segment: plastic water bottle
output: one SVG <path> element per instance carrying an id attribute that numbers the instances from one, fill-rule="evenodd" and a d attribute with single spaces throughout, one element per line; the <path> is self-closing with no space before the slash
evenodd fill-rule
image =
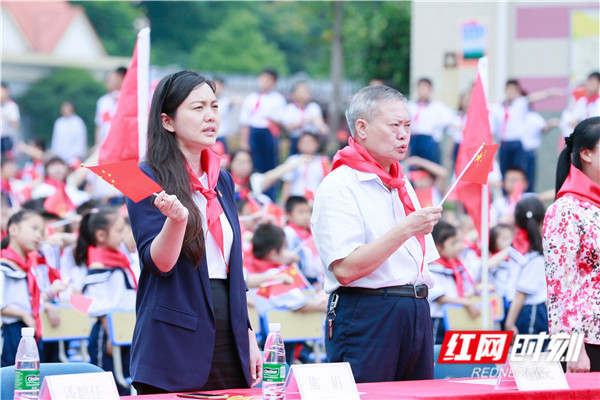
<path id="1" fill-rule="evenodd" d="M 15 372 L 15 383 L 14 400 L 31 399 L 37 399 L 40 387 L 40 359 L 37 345 L 34 336 L 35 332 L 34 328 L 22 328 L 22 337 L 19 343 L 16 355 Z"/>
<path id="2" fill-rule="evenodd" d="M 271 323 L 269 326 L 269 333 L 266 340 L 264 348 L 263 376 L 262 393 L 263 400 L 281 400 L 285 398 L 285 393 L 286 361 L 284 343 L 280 333 L 280 323 Z"/>

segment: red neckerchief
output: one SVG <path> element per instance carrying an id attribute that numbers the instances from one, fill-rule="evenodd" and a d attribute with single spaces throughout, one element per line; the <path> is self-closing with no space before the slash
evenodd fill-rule
<path id="1" fill-rule="evenodd" d="M 107 268 L 120 268 L 127 272 L 130 276 L 134 284 L 134 288 L 137 289 L 137 282 L 129 261 L 126 255 L 120 251 L 102 247 L 88 246 L 87 252 L 88 266 L 95 262 L 103 264 Z"/>
<path id="2" fill-rule="evenodd" d="M 248 194 L 250 193 L 249 182 L 249 176 L 244 179 L 239 178 L 238 176 L 231 172 L 230 173 L 233 179 L 235 185 L 237 185 L 239 198 L 244 200 L 248 198 Z"/>
<path id="3" fill-rule="evenodd" d="M 417 110 L 415 114 L 412 119 L 413 123 L 415 123 L 416 124 L 419 118 L 422 109 L 427 107 L 429 103 L 429 100 L 425 101 L 419 101 L 417 104 Z"/>
<path id="4" fill-rule="evenodd" d="M 531 246 L 527 231 L 521 228 L 518 228 L 515 233 L 515 237 L 512 244 L 513 248 L 523 255 L 531 250 Z"/>
<path id="5" fill-rule="evenodd" d="M 61 280 L 61 274 L 59 270 L 48 265 L 46 258 L 38 251 L 33 251 L 28 254 L 28 258 L 31 262 L 33 266 L 46 265 L 48 269 L 48 274 L 49 280 L 51 284 L 56 280 Z"/>
<path id="6" fill-rule="evenodd" d="M 290 222 L 286 224 L 296 232 L 296 234 L 301 238 L 299 239 L 305 240 L 312 236 L 310 229 L 306 229 Z"/>
<path id="7" fill-rule="evenodd" d="M 334 157 L 332 171 L 341 166 L 344 165 L 359 171 L 376 174 L 382 181 L 385 184 L 397 189 L 400 200 L 403 205 L 406 216 L 415 211 L 415 207 L 407 191 L 403 172 L 399 162 L 392 164 L 390 168 L 390 172 L 386 171 L 372 156 L 366 149 L 355 141 L 354 138 L 350 137 L 348 146 L 337 152 Z M 426 251 L 425 236 L 416 236 L 423 253 L 423 258 L 420 270 L 421 274 L 423 273 L 425 254 Z"/>
<path id="8" fill-rule="evenodd" d="M 585 96 L 587 103 L 588 106 L 600 98 L 600 93 L 597 93 L 592 96 L 591 97 L 587 95 L 587 92 Z"/>
<path id="9" fill-rule="evenodd" d="M 69 211 L 76 209 L 73 203 L 66 192 L 66 183 L 50 178 L 46 178 L 45 183 L 52 186 L 56 189 L 54 193 L 46 198 L 44 202 L 44 207 L 47 211 L 52 212 L 62 217 Z"/>
<path id="10" fill-rule="evenodd" d="M 257 274 L 264 273 L 272 269 L 277 268 L 281 266 L 279 263 L 265 260 L 258 259 L 252 255 L 249 255 L 244 261 L 244 266 L 247 272 L 250 273 Z"/>
<path id="11" fill-rule="evenodd" d="M 10 182 L 10 180 L 5 178 L 2 178 L 0 181 L 0 187 L 2 192 L 7 194 L 11 193 L 12 189 Z"/>
<path id="12" fill-rule="evenodd" d="M 9 245 L 6 249 L 2 249 L 0 253 L 0 257 L 13 262 L 26 273 L 27 279 L 27 283 L 33 315 L 36 325 L 36 336 L 38 340 L 41 338 L 42 331 L 42 327 L 40 315 L 41 293 L 35 276 L 33 272 L 33 264 L 29 258 L 25 260 Z"/>
<path id="13" fill-rule="evenodd" d="M 190 186 L 192 191 L 200 191 L 207 201 L 206 214 L 208 229 L 216 241 L 220 249 L 227 268 L 227 272 L 229 272 L 228 262 L 224 254 L 224 242 L 222 226 L 220 221 L 220 217 L 223 212 L 222 206 L 216 197 L 217 195 L 216 186 L 219 178 L 220 170 L 220 157 L 210 149 L 206 149 L 202 151 L 200 160 L 202 168 L 207 173 L 208 188 L 204 187 L 187 161 L 186 165 Z"/>
<path id="14" fill-rule="evenodd" d="M 583 202 L 587 202 L 600 208 L 600 187 L 580 170 L 571 164 L 570 171 L 568 176 L 557 194 L 557 199 L 558 199 L 568 194 Z"/>
<path id="15" fill-rule="evenodd" d="M 453 271 L 454 277 L 456 284 L 458 296 L 463 299 L 464 295 L 464 289 L 463 272 L 475 290 L 476 285 L 473 279 L 470 275 L 468 271 L 464 266 L 460 259 L 456 258 L 451 259 L 445 258 L 439 258 L 436 262 L 444 267 Z"/>

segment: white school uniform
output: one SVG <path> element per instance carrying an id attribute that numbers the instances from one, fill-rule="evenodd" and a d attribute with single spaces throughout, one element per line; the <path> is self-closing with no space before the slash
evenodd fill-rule
<path id="1" fill-rule="evenodd" d="M 270 91 L 266 93 L 252 93 L 246 97 L 242 105 L 239 121 L 241 125 L 249 126 L 255 128 L 267 128 L 269 125 L 269 120 L 281 122 L 284 108 L 286 104 L 286 99 L 278 92 L 274 91 Z"/>
<path id="2" fill-rule="evenodd" d="M 531 251 L 523 255 L 517 252 L 511 255 L 511 259 L 520 265 L 519 273 L 515 287 L 515 290 L 526 294 L 524 305 L 538 305 L 547 301 L 547 289 L 544 256 L 536 251 Z"/>
<path id="3" fill-rule="evenodd" d="M 282 177 L 282 181 L 290 183 L 290 195 L 295 196 L 304 196 L 307 191 L 314 194 L 317 190 L 318 187 L 326 175 L 324 164 L 327 165 L 328 161 L 326 157 L 316 154 L 310 162 L 302 164 L 295 169 L 287 173 Z M 292 163 L 303 156 L 300 154 L 289 156 L 285 163 Z"/>
<path id="4" fill-rule="evenodd" d="M 299 236 L 293 228 L 289 226 L 285 226 L 283 229 L 286 237 L 287 249 L 293 251 L 298 250 L 298 254 L 300 258 L 299 267 L 302 273 L 309 279 L 315 279 L 320 282 L 322 282 L 324 277 L 324 271 L 323 264 L 318 253 L 313 251 L 307 244 L 303 244 L 304 240 Z M 311 236 L 310 240 L 315 240 Z"/>
<path id="5" fill-rule="evenodd" d="M 135 284 L 130 276 L 122 268 L 105 268 L 101 269 L 89 269 L 87 274 L 83 282 L 83 294 L 93 300 L 89 308 L 88 313 L 90 317 L 98 317 L 103 316 L 115 310 L 126 311 L 134 310 L 136 297 Z"/>
<path id="6" fill-rule="evenodd" d="M 445 104 L 439 101 L 432 100 L 425 103 L 421 102 L 408 102 L 408 110 L 411 117 L 411 131 L 415 134 L 432 136 L 435 141 L 439 143 L 443 137 L 444 129 L 452 122 L 455 114 L 453 110 Z"/>
<path id="7" fill-rule="evenodd" d="M 543 132 L 543 129 L 546 125 L 546 121 L 540 114 L 531 111 L 526 114 L 523 127 L 522 143 L 524 151 L 533 151 L 539 148 L 541 144 Z"/>
<path id="8" fill-rule="evenodd" d="M 310 122 L 315 119 L 324 117 L 323 116 L 321 108 L 316 102 L 310 102 L 303 108 L 295 103 L 289 103 L 284 107 L 282 122 L 284 126 L 303 124 L 299 127 L 288 131 L 288 136 L 291 138 L 298 138 L 305 132 L 316 134 L 319 134 L 319 128 Z"/>
<path id="9" fill-rule="evenodd" d="M 493 133 L 497 140 L 502 141 L 522 141 L 522 126 L 529 111 L 529 103 L 526 97 L 524 96 L 513 100 L 509 105 L 501 104 L 493 104 L 490 109 L 493 120 Z"/>
<path id="10" fill-rule="evenodd" d="M 435 281 L 434 287 L 429 291 L 428 300 L 430 305 L 431 315 L 432 318 L 443 318 L 443 305 L 436 301 L 438 299 L 443 296 L 458 298 L 458 291 L 456 282 L 454 278 L 454 274 L 452 270 L 434 262 L 429 265 L 429 269 L 433 276 Z M 463 271 L 463 294 L 474 289 L 466 275 Z"/>
<path id="11" fill-rule="evenodd" d="M 0 269 L 2 276 L 2 286 L 0 309 L 11 307 L 24 311 L 33 316 L 27 280 L 27 274 L 23 271 L 14 269 L 6 263 L 0 263 Z M 2 315 L 1 319 L 3 324 L 11 324 L 22 320 L 17 317 Z M 40 314 L 43 310 L 43 302 L 40 302 Z"/>
<path id="12" fill-rule="evenodd" d="M 579 122 L 589 118 L 594 117 L 600 116 L 600 98 L 592 102 L 588 102 L 587 96 L 583 96 L 576 101 L 573 107 L 572 113 L 572 117 Z"/>

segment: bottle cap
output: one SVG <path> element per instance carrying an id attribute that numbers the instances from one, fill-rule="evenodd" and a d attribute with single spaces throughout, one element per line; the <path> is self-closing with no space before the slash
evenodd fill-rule
<path id="1" fill-rule="evenodd" d="M 272 332 L 280 332 L 281 326 L 281 324 L 279 323 L 270 323 L 269 326 L 269 331 Z"/>
<path id="2" fill-rule="evenodd" d="M 22 336 L 28 336 L 33 337 L 35 333 L 35 329 L 30 327 L 23 327 L 21 331 Z"/>

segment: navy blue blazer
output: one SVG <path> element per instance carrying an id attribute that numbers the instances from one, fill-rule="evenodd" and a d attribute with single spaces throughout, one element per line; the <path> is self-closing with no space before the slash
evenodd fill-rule
<path id="1" fill-rule="evenodd" d="M 215 323 L 206 256 L 198 268 L 182 253 L 171 271 L 162 274 L 151 259 L 150 250 L 151 244 L 162 228 L 166 218 L 151 202 L 152 196 L 137 203 L 127 200 L 127 206 L 141 265 L 141 275 L 139 280 L 136 303 L 137 317 L 132 341 L 130 370 L 133 381 L 147 384 L 173 392 L 198 390 L 204 386 L 209 375 L 213 355 L 215 335 Z M 248 330 L 250 326 L 248 315 L 246 296 L 247 287 L 243 277 L 241 235 L 236 205 L 233 179 L 229 173 L 221 171 L 216 188 L 219 201 L 232 228 L 234 237 L 229 261 L 230 309 L 231 322 L 242 369 L 249 388 L 250 383 Z M 157 180 L 147 165 L 141 164 L 141 169 L 153 179 Z"/>

